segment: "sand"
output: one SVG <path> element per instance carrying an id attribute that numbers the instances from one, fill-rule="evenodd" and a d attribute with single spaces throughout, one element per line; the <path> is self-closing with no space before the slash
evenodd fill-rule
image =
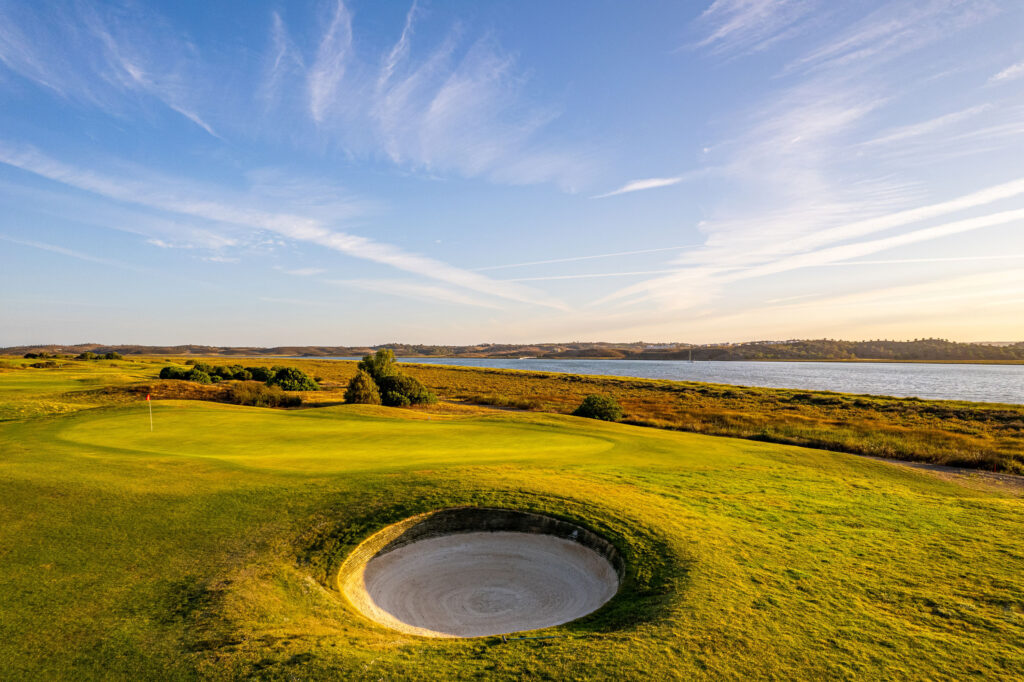
<path id="1" fill-rule="evenodd" d="M 421 540 L 369 560 L 363 571 L 360 594 L 348 594 L 356 606 L 366 615 L 381 624 L 406 633 L 438 637 L 472 637 L 510 633 L 558 625 L 590 613 L 609 600 L 618 589 L 618 578 L 612 565 L 598 553 L 575 542 L 548 535 L 514 532 L 469 532 Z"/>

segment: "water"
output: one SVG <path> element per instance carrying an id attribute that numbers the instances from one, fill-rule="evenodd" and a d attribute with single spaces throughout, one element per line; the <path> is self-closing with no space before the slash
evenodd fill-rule
<path id="1" fill-rule="evenodd" d="M 703 361 L 691 363 L 683 361 L 558 359 L 412 358 L 401 362 L 529 370 L 550 372 L 694 381 L 749 386 L 833 391 L 862 394 L 1024 404 L 1024 365 L 931 364 L 921 363 L 767 362 L 737 361 Z"/>

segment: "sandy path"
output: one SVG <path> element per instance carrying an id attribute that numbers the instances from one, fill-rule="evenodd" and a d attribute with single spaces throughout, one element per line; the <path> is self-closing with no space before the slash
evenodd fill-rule
<path id="1" fill-rule="evenodd" d="M 602 556 L 580 544 L 548 535 L 511 532 L 478 532 L 458 534 L 418 541 L 369 561 L 362 578 L 366 593 L 353 600 L 364 613 L 383 625 L 408 633 L 440 637 L 474 637 L 543 628 L 571 621 L 597 609 L 615 594 L 619 583 L 613 567 Z"/>

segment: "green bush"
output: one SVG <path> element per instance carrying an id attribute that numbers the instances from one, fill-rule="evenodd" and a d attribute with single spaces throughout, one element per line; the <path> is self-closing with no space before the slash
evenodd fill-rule
<path id="1" fill-rule="evenodd" d="M 30 364 L 29 367 L 34 368 L 57 368 L 61 366 L 58 363 L 52 360 L 45 360 L 47 361 L 38 362 Z"/>
<path id="2" fill-rule="evenodd" d="M 381 402 L 381 397 L 377 386 L 372 377 L 366 372 L 358 369 L 357 373 L 349 382 L 345 392 L 344 397 L 346 403 L 379 405 Z"/>
<path id="3" fill-rule="evenodd" d="M 392 376 L 398 373 L 397 365 L 393 351 L 389 349 L 379 349 L 375 354 L 365 356 L 358 364 L 358 369 L 364 371 L 370 375 L 379 386 L 384 378 Z"/>
<path id="4" fill-rule="evenodd" d="M 276 373 L 269 368 L 263 367 L 249 367 L 245 369 L 250 373 L 251 379 L 258 381 L 268 382 L 274 375 Z"/>
<path id="5" fill-rule="evenodd" d="M 302 397 L 287 394 L 278 386 L 268 386 L 256 381 L 244 381 L 231 386 L 228 392 L 228 400 L 234 404 L 264 407 L 293 407 L 301 405 Z"/>
<path id="6" fill-rule="evenodd" d="M 172 366 L 167 366 L 162 368 L 159 374 L 159 379 L 166 379 L 185 380 L 190 371 L 189 369 Z"/>
<path id="7" fill-rule="evenodd" d="M 402 374 L 394 374 L 383 378 L 377 382 L 383 404 L 390 406 L 400 406 L 420 404 L 432 404 L 437 402 L 436 395 L 427 390 L 425 386 L 415 378 Z M 400 400 L 398 396 L 404 398 L 406 402 Z"/>
<path id="8" fill-rule="evenodd" d="M 406 407 L 411 405 L 411 402 L 409 398 L 403 394 L 393 391 L 387 391 L 382 397 L 382 403 L 387 406 L 394 407 Z"/>
<path id="9" fill-rule="evenodd" d="M 91 352 L 84 352 L 80 354 L 74 358 L 77 360 L 93 360 L 98 358 L 98 356 Z"/>
<path id="10" fill-rule="evenodd" d="M 313 379 L 300 369 L 292 367 L 279 367 L 272 378 L 267 381 L 267 385 L 278 386 L 285 390 L 298 391 L 312 391 L 319 390 L 319 386 Z"/>
<path id="11" fill-rule="evenodd" d="M 204 384 L 209 384 L 213 382 L 209 374 L 203 371 L 197 367 L 193 367 L 183 378 L 188 381 Z"/>
<path id="12" fill-rule="evenodd" d="M 111 351 L 104 354 L 102 359 L 111 360 L 123 360 L 123 356 L 116 352 Z"/>
<path id="13" fill-rule="evenodd" d="M 613 397 L 606 395 L 592 394 L 585 397 L 581 404 L 572 414 L 578 416 L 608 421 L 619 421 L 624 417 L 624 413 L 621 407 Z"/>

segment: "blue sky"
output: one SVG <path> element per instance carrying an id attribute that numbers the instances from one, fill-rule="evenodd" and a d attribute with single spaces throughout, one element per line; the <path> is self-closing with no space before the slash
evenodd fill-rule
<path id="1" fill-rule="evenodd" d="M 707 342 L 818 337 L 1024 340 L 1024 4 L 1013 0 L 709 0 L 686 2 L 189 2 L 141 3 L 0 1 L 0 343 L 203 343 L 232 345 L 513 342 L 582 340 Z"/>

